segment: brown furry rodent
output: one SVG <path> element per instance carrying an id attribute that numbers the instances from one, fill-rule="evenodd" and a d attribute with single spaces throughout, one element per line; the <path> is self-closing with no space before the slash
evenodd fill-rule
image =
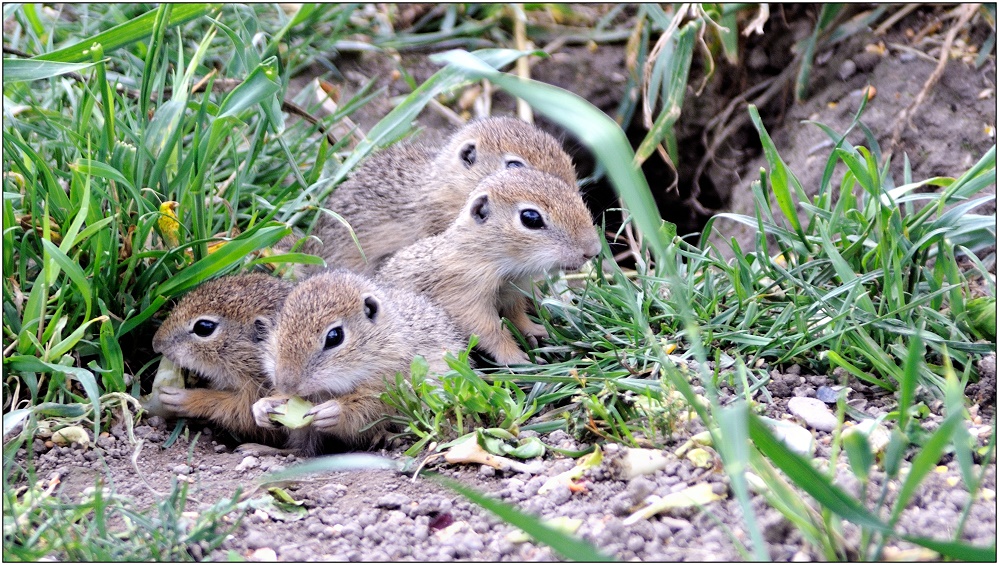
<path id="1" fill-rule="evenodd" d="M 576 187 L 553 175 L 529 169 L 508 169 L 486 177 L 469 196 L 463 210 L 449 228 L 441 234 L 423 239 L 394 254 L 378 272 L 376 280 L 424 294 L 447 311 L 466 335 L 478 334 L 480 346 L 499 364 L 527 363 L 528 358 L 502 324 L 499 316 L 506 316 L 526 335 L 543 335 L 544 330 L 527 318 L 525 297 L 512 286 L 557 269 L 575 270 L 600 252 L 601 246 L 589 212 Z"/>
<path id="2" fill-rule="evenodd" d="M 389 412 L 378 396 L 386 390 L 385 379 L 393 380 L 397 371 L 407 375 L 415 355 L 425 356 L 432 372 L 443 373 L 448 369 L 443 357 L 446 351 L 459 352 L 468 344 L 444 311 L 423 297 L 407 291 L 381 286 L 364 277 L 345 270 L 320 272 L 299 283 L 288 297 L 270 336 L 264 364 L 274 385 L 275 395 L 256 402 L 252 408 L 257 424 L 263 427 L 275 426 L 268 416 L 290 396 L 299 396 L 317 404 L 308 412 L 315 416 L 310 426 L 289 431 L 289 446 L 308 456 L 325 451 L 328 438 L 350 447 L 369 447 L 387 429 L 383 423 L 361 431 Z"/>
<path id="3" fill-rule="evenodd" d="M 530 124 L 510 117 L 492 117 L 470 122 L 458 130 L 441 146 L 419 142 L 398 144 L 369 157 L 328 199 L 324 206 L 345 219 L 353 229 L 364 252 L 363 258 L 344 224 L 323 212 L 313 232 L 323 243 L 310 239 L 303 251 L 321 256 L 330 268 L 344 268 L 370 276 L 393 253 L 419 239 L 442 232 L 451 224 L 464 205 L 468 195 L 485 176 L 504 169 L 522 167 L 545 171 L 558 177 L 575 187 L 576 177 L 572 162 L 556 139 Z"/>
<path id="4" fill-rule="evenodd" d="M 196 372 L 210 382 L 210 389 L 187 389 L 164 387 L 160 390 L 160 397 L 165 407 L 180 417 L 207 419 L 236 434 L 242 439 L 272 443 L 283 440 L 283 432 L 263 429 L 256 425 L 251 409 L 253 402 L 270 393 L 263 370 L 262 357 L 267 332 L 284 300 L 294 287 L 292 283 L 263 274 L 256 273 L 222 277 L 202 284 L 182 298 L 154 335 L 152 348 L 179 366 Z"/>

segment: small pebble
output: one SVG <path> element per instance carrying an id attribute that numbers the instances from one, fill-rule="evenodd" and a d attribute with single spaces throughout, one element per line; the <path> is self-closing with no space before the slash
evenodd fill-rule
<path id="1" fill-rule="evenodd" d="M 264 547 L 253 551 L 249 557 L 250 561 L 265 562 L 273 562 L 277 561 L 277 554 L 273 549 Z"/>
<path id="2" fill-rule="evenodd" d="M 192 470 L 191 467 L 185 464 L 181 464 L 173 467 L 172 470 L 173 473 L 181 475 L 186 475 L 190 474 Z"/>
<path id="3" fill-rule="evenodd" d="M 636 553 L 640 551 L 644 548 L 645 542 L 641 536 L 633 534 L 629 536 L 626 544 L 627 549 Z"/>
<path id="4" fill-rule="evenodd" d="M 557 506 L 567 503 L 571 498 L 572 494 L 567 485 L 563 484 L 558 484 L 547 493 L 548 499 L 552 501 L 553 504 Z"/>
<path id="5" fill-rule="evenodd" d="M 364 527 L 362 535 L 365 540 L 375 544 L 381 544 L 384 540 L 384 536 L 382 528 L 382 524 L 374 524 Z"/>
<path id="6" fill-rule="evenodd" d="M 655 490 L 656 485 L 654 482 L 643 476 L 638 476 L 628 482 L 627 490 L 632 502 L 637 504 L 643 500 Z"/>
<path id="7" fill-rule="evenodd" d="M 379 517 L 378 512 L 364 512 L 358 516 L 357 522 L 362 528 L 373 524 L 377 522 Z"/>
<path id="8" fill-rule="evenodd" d="M 248 529 L 244 537 L 244 541 L 248 549 L 257 549 L 265 547 L 270 543 L 269 537 L 262 531 L 254 529 Z"/>
<path id="9" fill-rule="evenodd" d="M 260 462 L 258 458 L 253 456 L 247 456 L 235 467 L 235 471 L 242 471 L 254 468 L 258 466 Z"/>
<path id="10" fill-rule="evenodd" d="M 853 60 L 847 59 L 840 66 L 838 70 L 838 75 L 842 80 L 846 80 L 855 74 L 857 70 L 857 66 Z"/>
<path id="11" fill-rule="evenodd" d="M 215 453 L 222 453 L 226 452 L 227 449 L 225 445 L 215 445 L 213 449 Z"/>
<path id="12" fill-rule="evenodd" d="M 816 398 L 802 397 L 794 397 L 789 400 L 788 404 L 788 408 L 791 413 L 800 418 L 811 428 L 821 431 L 833 431 L 837 424 L 837 418 L 822 401 Z"/>

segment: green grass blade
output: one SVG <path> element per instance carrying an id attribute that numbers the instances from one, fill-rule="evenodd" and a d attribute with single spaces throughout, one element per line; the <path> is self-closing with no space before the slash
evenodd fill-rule
<path id="1" fill-rule="evenodd" d="M 971 544 L 951 541 L 940 541 L 917 536 L 902 535 L 898 537 L 906 540 L 937 552 L 946 557 L 961 562 L 994 563 L 997 558 L 997 547 L 994 543 L 991 547 L 976 547 Z"/>
<path id="2" fill-rule="evenodd" d="M 43 61 L 31 59 L 24 59 L 4 58 L 3 63 L 3 80 L 5 84 L 19 82 L 25 82 L 49 78 L 83 70 L 95 65 L 97 63 L 68 63 L 49 61 Z"/>
<path id="3" fill-rule="evenodd" d="M 914 399 L 916 387 L 920 379 L 918 373 L 920 364 L 924 362 L 924 347 L 918 333 L 911 338 L 908 351 L 903 370 L 903 376 L 900 383 L 899 402 L 898 406 L 899 416 L 899 430 L 907 430 L 910 416 L 909 411 Z"/>
<path id="4" fill-rule="evenodd" d="M 221 246 L 218 250 L 189 266 L 175 276 L 160 284 L 154 293 L 166 296 L 176 296 L 185 292 L 232 266 L 254 251 L 273 245 L 291 232 L 290 228 L 282 224 L 267 226 L 246 234 Z"/>
<path id="5" fill-rule="evenodd" d="M 856 500 L 831 483 L 828 478 L 817 471 L 807 459 L 791 451 L 773 436 L 772 432 L 767 427 L 756 415 L 749 415 L 749 434 L 757 448 L 779 468 L 798 486 L 814 498 L 824 507 L 855 524 L 882 532 L 889 532 L 888 526 L 871 513 Z"/>
<path id="6" fill-rule="evenodd" d="M 820 15 L 812 34 L 806 42 L 801 64 L 796 82 L 795 97 L 797 101 L 802 101 L 807 97 L 808 85 L 815 52 L 819 37 L 843 8 L 842 4 L 831 3 L 833 4 L 823 4 Z"/>
<path id="7" fill-rule="evenodd" d="M 665 139 L 674 142 L 668 144 L 668 153 L 674 165 L 678 163 L 678 156 L 675 146 L 674 124 L 679 119 L 686 91 L 689 72 L 693 56 L 694 44 L 701 26 L 688 24 L 671 38 L 667 47 L 660 53 L 653 72 L 664 75 L 662 82 L 665 92 L 662 98 L 660 113 L 636 151 L 637 162 L 642 163 L 650 157 L 660 143 Z M 657 96 L 654 87 L 650 87 L 649 96 Z"/>
<path id="8" fill-rule="evenodd" d="M 792 187 L 799 196 L 803 193 L 800 183 L 783 161 L 763 124 L 758 111 L 755 105 L 750 104 L 748 110 L 750 114 L 751 120 L 759 135 L 763 145 L 764 153 L 770 168 L 771 188 L 776 198 L 780 209 L 807 250 L 811 247 L 802 229 L 794 203 L 791 191 Z M 801 199 L 807 201 L 806 197 Z"/>
<path id="9" fill-rule="evenodd" d="M 84 158 L 80 158 L 70 165 L 71 170 L 77 171 L 84 174 L 95 176 L 120 183 L 134 191 L 134 186 L 120 171 L 105 163 L 96 160 Z"/>
<path id="10" fill-rule="evenodd" d="M 271 472 L 261 476 L 258 480 L 259 484 L 302 479 L 314 473 L 352 471 L 377 470 L 401 470 L 401 464 L 395 460 L 371 454 L 356 453 L 352 454 L 338 455 L 319 457 L 292 466 L 280 471 Z"/>
<path id="11" fill-rule="evenodd" d="M 103 320 L 99 334 L 102 355 L 104 359 L 105 367 L 110 371 L 101 375 L 105 392 L 124 392 L 125 388 L 124 375 L 124 361 L 122 349 L 115 335 L 112 325 L 109 320 Z"/>
<path id="12" fill-rule="evenodd" d="M 85 303 L 86 308 L 85 319 L 89 319 L 92 308 L 92 302 L 93 294 L 92 289 L 87 277 L 79 263 L 71 259 L 50 241 L 43 239 L 42 244 L 47 253 L 68 276 L 83 298 Z"/>
<path id="13" fill-rule="evenodd" d="M 91 372 L 85 369 L 45 362 L 33 356 L 23 355 L 18 355 L 3 359 L 5 364 L 11 372 L 33 372 L 37 373 L 60 372 L 72 376 L 82 385 L 90 401 L 94 411 L 94 438 L 98 437 L 100 432 L 100 395 L 96 380 Z"/>
<path id="14" fill-rule="evenodd" d="M 748 415 L 748 405 L 740 401 L 731 406 L 720 409 L 717 415 L 719 428 L 724 439 L 717 447 L 727 474 L 731 482 L 731 486 L 742 509 L 744 521 L 748 527 L 753 544 L 753 554 L 757 561 L 770 561 L 771 559 L 751 502 L 749 488 L 745 473 L 750 469 L 749 454 L 749 440 L 746 430 L 745 422 Z M 744 371 L 744 366 L 740 365 L 739 370 Z"/>
<path id="15" fill-rule="evenodd" d="M 281 87 L 279 80 L 277 58 L 273 56 L 259 64 L 241 84 L 230 92 L 220 106 L 218 118 L 235 116 L 244 110 L 261 103 L 273 97 L 275 93 L 279 92 Z"/>
<path id="16" fill-rule="evenodd" d="M 72 63 L 86 61 L 91 58 L 90 49 L 94 43 L 100 44 L 107 53 L 148 37 L 156 18 L 158 10 L 153 10 L 99 34 L 67 47 L 35 57 L 33 60 L 65 62 Z M 199 17 L 218 8 L 209 4 L 177 4 L 172 7 L 168 27 L 176 26 Z"/>

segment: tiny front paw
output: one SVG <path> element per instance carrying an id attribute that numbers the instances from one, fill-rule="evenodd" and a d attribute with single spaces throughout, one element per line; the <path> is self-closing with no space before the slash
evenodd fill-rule
<path id="1" fill-rule="evenodd" d="M 543 325 L 532 322 L 529 322 L 527 326 L 521 329 L 522 334 L 526 337 L 535 339 L 536 340 L 544 340 L 549 338 L 549 333 Z"/>
<path id="2" fill-rule="evenodd" d="M 515 365 L 530 364 L 530 360 L 526 353 L 517 349 L 515 349 L 507 353 L 501 353 L 493 354 L 493 358 L 498 365 L 510 366 Z"/>
<path id="3" fill-rule="evenodd" d="M 167 386 L 159 388 L 159 399 L 164 408 L 171 412 L 177 418 L 192 417 L 186 407 L 189 400 L 190 392 L 186 389 Z"/>
<path id="4" fill-rule="evenodd" d="M 310 415 L 314 416 L 311 426 L 319 430 L 329 430 L 336 427 L 340 422 L 342 411 L 340 403 L 335 400 L 330 400 L 315 406 L 306 413 L 306 416 Z"/>
<path id="5" fill-rule="evenodd" d="M 255 402 L 252 407 L 252 412 L 256 423 L 259 427 L 271 429 L 278 428 L 279 424 L 270 419 L 271 414 L 279 413 L 278 408 L 288 402 L 288 398 L 284 397 L 264 397 Z"/>

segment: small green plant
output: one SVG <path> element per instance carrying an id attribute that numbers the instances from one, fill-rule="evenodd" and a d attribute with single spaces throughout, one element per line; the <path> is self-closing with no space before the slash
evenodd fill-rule
<path id="1" fill-rule="evenodd" d="M 384 401 L 398 411 L 398 415 L 391 418 L 420 439 L 407 452 L 408 456 L 417 453 L 433 440 L 439 443 L 456 438 L 476 428 L 499 428 L 517 434 L 519 426 L 535 413 L 535 405 L 526 404 L 526 394 L 514 383 L 500 381 L 489 384 L 469 366 L 468 358 L 475 339 L 456 359 L 450 352 L 444 357 L 452 370 L 438 378 L 429 378 L 427 360 L 419 356 L 412 361 L 409 381 L 401 373 L 396 375 L 395 384 L 382 394 Z"/>

